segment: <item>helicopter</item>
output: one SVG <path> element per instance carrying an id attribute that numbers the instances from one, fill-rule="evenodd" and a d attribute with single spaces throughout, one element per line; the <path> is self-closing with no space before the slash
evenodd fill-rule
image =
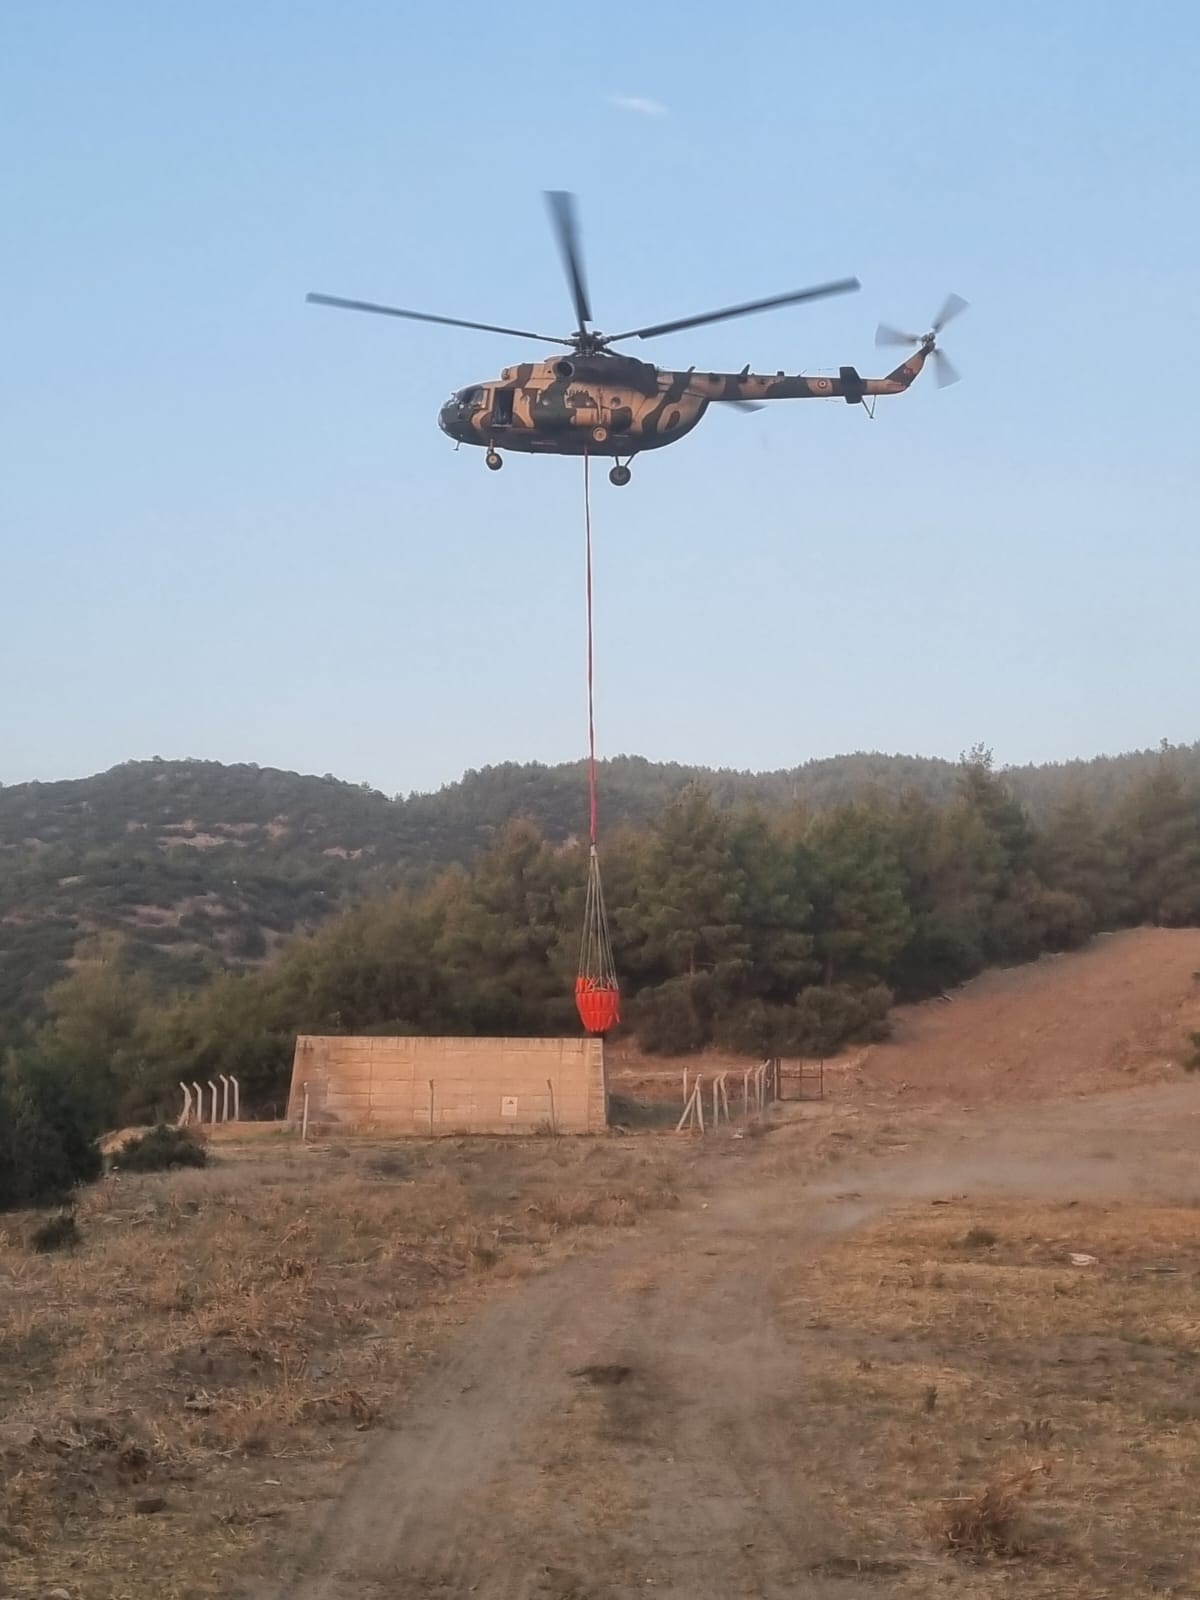
<path id="1" fill-rule="evenodd" d="M 578 323 L 571 336 L 554 336 L 317 293 L 306 295 L 308 303 L 494 333 L 566 347 L 570 355 L 505 367 L 497 378 L 456 390 L 440 410 L 437 424 L 455 443 L 484 447 L 486 467 L 497 472 L 503 465 L 502 449 L 535 454 L 613 457 L 609 480 L 618 487 L 631 481 L 629 462 L 638 453 L 675 443 L 693 430 L 714 402 L 753 412 L 772 399 L 840 398 L 850 405 L 906 391 L 932 356 L 940 385 L 959 378 L 936 342 L 942 329 L 968 302 L 950 294 L 927 334 L 913 335 L 880 325 L 876 343 L 915 346 L 914 353 L 883 378 L 864 378 L 851 366 L 841 366 L 838 377 L 752 373 L 748 365 L 738 373 L 662 369 L 612 348 L 630 339 L 644 340 L 705 325 L 858 290 L 859 280 L 849 277 L 792 292 L 609 335 L 594 328 L 585 279 L 574 195 L 552 190 L 545 196 Z"/>

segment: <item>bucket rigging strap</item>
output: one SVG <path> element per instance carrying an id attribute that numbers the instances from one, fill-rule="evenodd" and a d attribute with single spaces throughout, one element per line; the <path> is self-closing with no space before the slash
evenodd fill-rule
<path id="1" fill-rule="evenodd" d="M 579 964 L 579 980 L 599 988 L 615 988 L 617 984 L 615 964 L 601 881 L 598 854 L 594 845 L 590 847 L 587 886 Z"/>

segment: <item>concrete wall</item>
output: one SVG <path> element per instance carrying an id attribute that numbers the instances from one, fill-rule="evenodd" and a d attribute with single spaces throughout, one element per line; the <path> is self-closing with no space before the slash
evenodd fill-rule
<path id="1" fill-rule="evenodd" d="M 288 1115 L 295 1121 L 302 1113 L 305 1083 L 308 1087 L 310 1124 L 428 1136 L 461 1132 L 529 1134 L 552 1124 L 561 1133 L 596 1133 L 607 1125 L 607 1087 L 602 1039 L 556 1038 L 335 1037 L 299 1036 L 296 1044 Z"/>

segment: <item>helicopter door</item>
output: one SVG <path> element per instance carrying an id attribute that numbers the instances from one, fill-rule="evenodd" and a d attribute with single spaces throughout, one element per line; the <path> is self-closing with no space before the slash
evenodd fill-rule
<path id="1" fill-rule="evenodd" d="M 493 426 L 507 427 L 513 424 L 513 411 L 514 391 L 510 389 L 499 389 L 493 390 L 493 398 L 491 418 Z"/>
<path id="2" fill-rule="evenodd" d="M 604 409 L 604 420 L 612 433 L 625 434 L 632 428 L 632 409 L 622 395 L 612 395 Z"/>

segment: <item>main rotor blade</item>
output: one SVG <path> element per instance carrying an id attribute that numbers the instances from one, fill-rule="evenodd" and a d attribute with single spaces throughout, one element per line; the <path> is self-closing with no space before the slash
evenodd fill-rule
<path id="1" fill-rule="evenodd" d="M 857 278 L 848 278 L 783 295 L 746 303 L 683 319 L 636 329 L 606 338 L 605 342 L 610 343 L 633 337 L 646 339 L 707 324 L 751 314 L 787 305 L 858 290 L 861 286 Z"/>
<path id="2" fill-rule="evenodd" d="M 720 402 L 733 410 L 743 414 L 751 414 L 765 409 L 765 403 L 745 400 L 733 400 L 735 401 Z"/>
<path id="3" fill-rule="evenodd" d="M 920 337 L 881 323 L 876 329 L 875 342 L 877 347 L 890 346 L 916 346 L 921 342 Z"/>
<path id="4" fill-rule="evenodd" d="M 939 388 L 949 386 L 960 381 L 961 375 L 942 351 L 935 347 L 932 352 L 936 383 Z"/>
<path id="5" fill-rule="evenodd" d="M 522 330 L 422 313 L 372 303 L 309 292 L 306 296 L 306 302 L 339 308 L 373 313 L 405 319 L 467 328 L 573 347 L 573 341 Z"/>
<path id="6" fill-rule="evenodd" d="M 967 308 L 968 304 L 962 297 L 952 293 L 947 298 L 932 325 L 932 332 L 939 333 L 945 325 Z"/>
<path id="7" fill-rule="evenodd" d="M 580 333 L 584 332 L 586 324 L 592 320 L 582 265 L 582 258 L 574 197 L 571 193 L 563 191 L 547 191 L 546 196 L 561 256 L 570 286 Z"/>

